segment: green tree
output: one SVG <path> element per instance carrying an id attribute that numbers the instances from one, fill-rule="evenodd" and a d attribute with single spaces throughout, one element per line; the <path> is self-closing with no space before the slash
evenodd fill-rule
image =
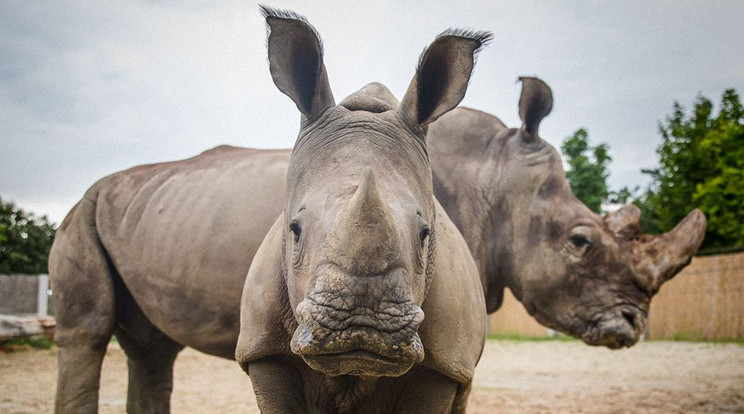
<path id="1" fill-rule="evenodd" d="M 672 114 L 659 127 L 663 141 L 657 150 L 660 160 L 658 169 L 643 171 L 651 176 L 652 184 L 641 204 L 651 213 L 644 224 L 645 228 L 654 228 L 663 232 L 671 229 L 694 207 L 700 208 L 707 216 L 708 224 L 702 248 L 744 246 L 744 109 L 734 89 L 724 91 L 718 115 L 714 117 L 712 101 L 704 97 L 698 97 L 693 111 L 688 117 L 679 103 L 675 103 Z"/>
<path id="2" fill-rule="evenodd" d="M 0 197 L 0 274 L 21 273 L 35 274 L 47 272 L 47 264 L 49 252 L 55 232 L 54 225 L 48 221 L 47 217 L 43 216 L 39 218 L 18 208 L 11 202 L 4 202 Z"/>
<path id="3" fill-rule="evenodd" d="M 649 188 L 637 198 L 632 201 L 641 210 L 641 232 L 649 234 L 657 234 L 661 233 L 660 218 L 652 206 L 653 200 L 656 196 L 652 188 Z M 642 172 L 650 175 L 654 170 L 644 170 Z"/>
<path id="4" fill-rule="evenodd" d="M 611 160 L 607 144 L 600 144 L 594 147 L 590 147 L 588 141 L 588 132 L 582 127 L 571 136 L 566 138 L 560 147 L 568 165 L 566 175 L 574 195 L 583 202 L 593 211 L 597 213 L 601 212 L 603 202 L 607 201 L 611 193 L 608 189 L 606 181 L 608 176 L 607 166 Z"/>

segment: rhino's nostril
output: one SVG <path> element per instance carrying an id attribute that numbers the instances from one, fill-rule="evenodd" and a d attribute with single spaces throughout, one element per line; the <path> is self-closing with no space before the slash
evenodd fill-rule
<path id="1" fill-rule="evenodd" d="M 631 327 L 635 328 L 636 326 L 636 315 L 634 312 L 625 310 L 623 312 L 622 310 L 622 315 L 629 324 Z"/>

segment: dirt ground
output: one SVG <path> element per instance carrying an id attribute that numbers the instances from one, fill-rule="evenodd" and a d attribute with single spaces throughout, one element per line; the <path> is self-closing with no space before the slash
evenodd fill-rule
<path id="1" fill-rule="evenodd" d="M 476 374 L 474 391 L 470 399 L 470 413 L 737 413 L 744 413 L 744 346 L 733 344 L 666 342 L 643 342 L 630 349 L 617 351 L 586 346 L 577 341 L 518 342 L 514 341 L 488 341 Z M 172 412 L 177 413 L 258 413 L 249 379 L 234 362 L 204 355 L 188 348 L 179 357 L 176 364 Z M 57 366 L 56 349 L 0 353 L 0 413 L 52 413 Z M 100 399 L 100 413 L 124 413 L 126 390 L 126 360 L 122 350 L 113 343 L 104 362 Z"/>

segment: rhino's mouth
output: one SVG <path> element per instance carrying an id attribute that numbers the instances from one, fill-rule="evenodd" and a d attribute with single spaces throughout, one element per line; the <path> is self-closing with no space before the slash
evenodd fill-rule
<path id="1" fill-rule="evenodd" d="M 615 306 L 595 312 L 588 317 L 584 315 L 572 315 L 569 322 L 558 320 L 545 316 L 551 314 L 533 306 L 530 313 L 542 324 L 563 333 L 580 339 L 588 345 L 603 346 L 613 349 L 619 349 L 625 347 L 630 347 L 637 343 L 645 331 L 647 316 L 646 312 L 636 306 L 624 304 Z"/>
<path id="2" fill-rule="evenodd" d="M 646 325 L 646 313 L 640 309 L 632 306 L 618 306 L 608 310 L 593 318 L 592 322 L 586 325 L 582 332 L 575 336 L 579 337 L 586 343 L 590 345 L 605 346 L 611 349 L 619 349 L 625 347 L 630 347 L 636 344 L 645 331 Z"/>
<path id="3" fill-rule="evenodd" d="M 396 364 L 397 360 L 385 356 L 362 350 L 353 351 L 330 353 L 313 355 L 308 357 L 318 360 L 318 361 L 334 359 L 369 361 L 373 363 Z"/>
<path id="4" fill-rule="evenodd" d="M 298 305 L 297 314 L 300 322 L 292 337 L 291 350 L 303 358 L 310 367 L 328 375 L 387 376 L 399 376 L 408 371 L 414 364 L 423 360 L 424 350 L 417 330 L 424 317 L 422 309 L 410 301 L 395 304 L 394 309 L 387 308 L 384 312 L 363 306 L 353 306 L 346 309 L 341 309 L 319 301 L 323 296 L 311 295 Z"/>
<path id="5" fill-rule="evenodd" d="M 310 367 L 327 375 L 335 376 L 342 375 L 367 376 L 375 377 L 388 376 L 399 376 L 408 371 L 415 361 L 411 362 L 410 365 L 394 359 L 370 352 L 358 350 L 356 351 L 310 355 L 303 355 L 303 358 Z"/>
<path id="6" fill-rule="evenodd" d="M 322 267 L 313 291 L 298 304 L 296 311 L 298 326 L 294 333 L 290 344 L 292 352 L 302 357 L 311 368 L 329 375 L 386 376 L 399 376 L 405 373 L 416 363 L 423 361 L 424 349 L 417 331 L 424 318 L 423 310 L 412 301 L 410 292 L 405 283 L 405 270 L 397 268 L 381 276 L 367 277 L 351 276 L 336 265 L 327 265 Z"/>
<path id="7" fill-rule="evenodd" d="M 352 328 L 342 331 L 328 331 L 317 326 L 313 329 L 311 324 L 301 323 L 295 331 L 291 343 L 292 351 L 303 358 L 310 367 L 325 374 L 334 376 L 341 375 L 372 376 L 400 376 L 409 370 L 414 364 L 423 360 L 424 354 L 423 346 L 417 332 L 410 335 L 400 333 L 391 335 L 366 328 Z"/>

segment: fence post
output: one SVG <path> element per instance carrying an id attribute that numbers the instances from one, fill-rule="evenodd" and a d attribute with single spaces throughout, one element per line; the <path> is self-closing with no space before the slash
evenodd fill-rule
<path id="1" fill-rule="evenodd" d="M 48 312 L 48 300 L 49 278 L 48 274 L 38 274 L 38 279 L 37 310 L 38 316 L 47 316 Z"/>

